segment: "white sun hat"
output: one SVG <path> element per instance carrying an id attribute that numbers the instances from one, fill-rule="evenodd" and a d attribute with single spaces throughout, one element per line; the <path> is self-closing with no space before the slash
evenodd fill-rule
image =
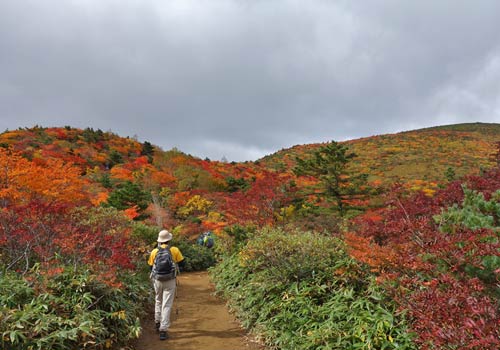
<path id="1" fill-rule="evenodd" d="M 160 243 L 164 243 L 170 241 L 173 237 L 172 233 L 166 230 L 163 230 L 159 232 L 157 242 Z"/>

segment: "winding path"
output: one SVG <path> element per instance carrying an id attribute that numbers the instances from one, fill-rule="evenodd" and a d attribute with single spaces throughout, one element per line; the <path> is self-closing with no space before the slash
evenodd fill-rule
<path id="1" fill-rule="evenodd" d="M 178 285 L 177 294 L 172 312 L 172 325 L 169 332 L 170 338 L 165 341 L 160 341 L 158 334 L 154 329 L 153 310 L 152 305 L 149 319 L 143 320 L 143 333 L 135 346 L 136 350 L 201 350 L 257 350 L 262 348 L 248 338 L 245 332 L 231 314 L 229 314 L 224 302 L 213 295 L 214 290 L 206 272 L 182 273 L 178 278 Z"/>

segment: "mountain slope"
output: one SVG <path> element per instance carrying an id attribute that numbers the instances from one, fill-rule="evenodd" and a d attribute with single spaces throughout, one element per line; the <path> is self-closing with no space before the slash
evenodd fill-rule
<path id="1" fill-rule="evenodd" d="M 165 151 L 146 142 L 142 143 L 132 138 L 124 138 L 112 133 L 93 129 L 55 128 L 30 128 L 0 133 L 0 147 L 7 148 L 20 152 L 23 156 L 39 165 L 45 166 L 50 158 L 58 158 L 78 165 L 87 184 L 87 196 L 94 205 L 107 204 L 128 212 L 130 216 L 139 219 L 147 216 L 149 223 L 161 226 L 176 227 L 178 231 L 192 236 L 207 230 L 217 230 L 234 225 L 272 225 L 293 215 L 294 210 L 302 208 L 300 190 L 309 183 L 297 178 L 292 172 L 296 157 L 304 158 L 322 144 L 300 145 L 281 151 L 255 162 L 232 163 L 204 160 L 186 154 L 176 149 Z M 491 156 L 496 152 L 496 142 L 500 141 L 500 124 L 485 124 L 478 123 L 444 126 L 364 138 L 345 142 L 358 156 L 350 165 L 353 171 L 369 174 L 369 182 L 387 188 L 398 181 L 411 191 L 422 190 L 431 195 L 439 185 L 467 174 L 479 173 L 482 168 L 492 167 L 495 163 Z"/>
<path id="2" fill-rule="evenodd" d="M 492 157 L 496 149 L 495 142 L 500 141 L 500 124 L 470 123 L 435 127 L 392 134 L 374 136 L 343 142 L 349 146 L 351 150 L 358 155 L 352 165 L 353 170 L 368 173 L 372 181 L 377 180 L 385 184 L 390 184 L 396 181 L 407 182 L 421 181 L 434 182 L 441 182 L 447 180 L 447 170 L 449 176 L 454 173 L 456 177 L 479 172 L 481 168 L 488 168 L 494 164 Z M 259 160 L 266 167 L 282 171 L 291 170 L 295 163 L 295 157 L 305 157 L 309 153 L 319 148 L 322 144 L 310 144 L 297 146 L 274 153 Z"/>

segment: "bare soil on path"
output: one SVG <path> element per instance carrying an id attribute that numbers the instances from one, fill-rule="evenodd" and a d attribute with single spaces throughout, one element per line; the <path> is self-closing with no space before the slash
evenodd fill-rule
<path id="1" fill-rule="evenodd" d="M 171 316 L 171 327 L 169 331 L 169 339 L 161 342 L 154 326 L 154 305 L 151 305 L 148 318 L 142 321 L 143 332 L 135 347 L 138 350 L 224 350 L 263 350 L 260 346 L 249 338 L 236 320 L 228 311 L 225 302 L 213 295 L 214 289 L 206 272 L 193 272 L 189 273 L 182 273 L 178 278 L 177 292 Z"/>

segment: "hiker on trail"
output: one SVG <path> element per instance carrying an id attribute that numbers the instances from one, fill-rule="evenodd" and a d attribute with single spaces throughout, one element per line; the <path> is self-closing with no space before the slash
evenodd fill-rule
<path id="1" fill-rule="evenodd" d="M 212 248 L 214 244 L 214 238 L 212 234 L 212 232 L 209 231 L 201 233 L 197 239 L 197 244 L 208 248 Z"/>
<path id="2" fill-rule="evenodd" d="M 172 234 L 166 230 L 161 230 L 158 235 L 158 247 L 152 250 L 147 263 L 151 266 L 151 277 L 153 281 L 155 293 L 155 321 L 156 327 L 159 332 L 160 340 L 164 340 L 168 338 L 168 330 L 170 326 L 170 316 L 174 300 L 176 285 L 177 264 L 182 268 L 185 264 L 185 260 L 181 252 L 177 247 L 172 246 L 168 243 L 172 240 Z"/>

